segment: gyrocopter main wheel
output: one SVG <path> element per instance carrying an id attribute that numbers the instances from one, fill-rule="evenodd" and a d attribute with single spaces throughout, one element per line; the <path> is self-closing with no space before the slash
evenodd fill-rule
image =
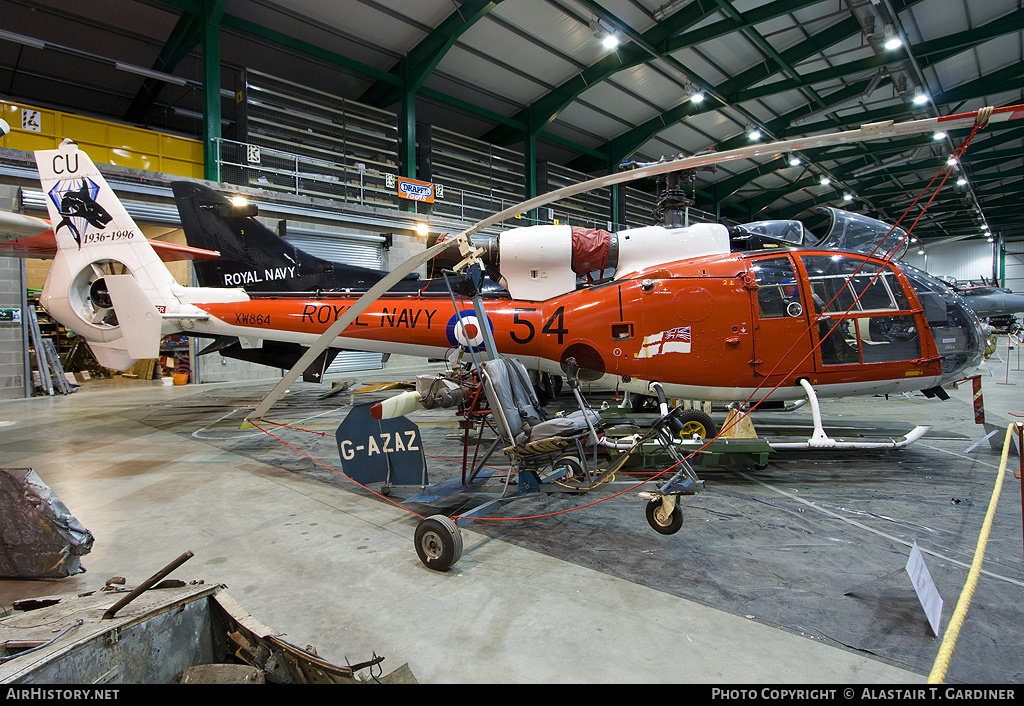
<path id="1" fill-rule="evenodd" d="M 463 541 L 461 532 L 454 521 L 443 515 L 433 515 L 421 521 L 417 526 L 415 533 L 415 545 L 417 553 L 422 563 L 429 568 L 438 571 L 445 571 L 456 563 L 461 556 L 463 549 Z"/>
<path id="2" fill-rule="evenodd" d="M 646 517 L 649 524 L 653 529 L 661 534 L 668 535 L 675 534 L 681 529 L 683 522 L 682 510 L 673 502 L 671 511 L 667 510 L 663 501 L 657 498 L 649 501 L 646 507 Z"/>

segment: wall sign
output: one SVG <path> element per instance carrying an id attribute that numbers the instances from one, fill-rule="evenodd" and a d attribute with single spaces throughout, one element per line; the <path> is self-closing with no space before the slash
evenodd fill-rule
<path id="1" fill-rule="evenodd" d="M 427 203 L 433 203 L 435 198 L 435 185 L 430 182 L 426 182 L 388 174 L 386 177 L 386 184 L 388 188 L 395 188 L 399 197 L 411 200 Z M 440 189 L 437 187 L 437 196 L 440 196 Z"/>
<path id="2" fill-rule="evenodd" d="M 37 110 L 26 108 L 21 108 L 21 129 L 34 132 L 42 132 L 41 112 Z"/>

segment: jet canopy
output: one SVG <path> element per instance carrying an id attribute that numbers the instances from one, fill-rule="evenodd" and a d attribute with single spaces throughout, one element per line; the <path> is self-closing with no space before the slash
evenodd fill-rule
<path id="1" fill-rule="evenodd" d="M 870 217 L 831 207 L 818 207 L 818 211 L 828 216 L 827 231 L 817 247 L 865 253 L 882 259 L 899 260 L 905 254 L 908 244 L 907 231 Z"/>

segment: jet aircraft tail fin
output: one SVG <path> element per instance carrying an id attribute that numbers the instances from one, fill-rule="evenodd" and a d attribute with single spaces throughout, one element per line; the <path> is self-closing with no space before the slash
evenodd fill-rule
<path id="1" fill-rule="evenodd" d="M 387 272 L 322 259 L 300 250 L 256 219 L 256 209 L 250 205 L 237 206 L 222 194 L 196 182 L 173 182 L 172 187 L 187 242 L 192 247 L 220 251 L 219 259 L 193 262 L 198 282 L 203 287 L 241 287 L 252 292 L 289 292 L 344 289 L 365 290 L 384 277 Z"/>

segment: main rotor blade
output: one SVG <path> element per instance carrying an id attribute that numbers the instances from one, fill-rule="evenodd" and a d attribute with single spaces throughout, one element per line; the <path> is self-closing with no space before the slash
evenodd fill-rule
<path id="1" fill-rule="evenodd" d="M 766 155 L 774 155 L 814 148 L 881 139 L 942 129 L 946 130 L 972 126 L 982 111 L 973 111 L 958 114 L 898 123 L 892 121 L 864 124 L 859 129 L 796 138 L 772 143 L 757 144 L 722 152 L 714 152 L 646 166 L 597 178 L 562 188 L 520 203 L 480 221 L 459 235 L 466 236 L 506 219 L 555 201 L 587 191 L 633 180 L 681 170 Z M 993 123 L 1024 118 L 1024 105 L 1013 105 L 993 109 L 989 121 Z"/>

